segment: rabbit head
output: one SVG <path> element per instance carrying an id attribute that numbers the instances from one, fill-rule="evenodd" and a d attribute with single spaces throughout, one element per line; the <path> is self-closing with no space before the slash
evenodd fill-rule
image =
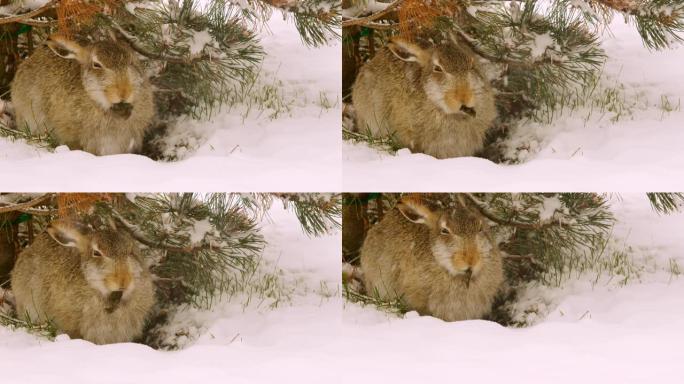
<path id="1" fill-rule="evenodd" d="M 492 244 L 486 232 L 486 224 L 481 217 L 468 209 L 462 202 L 446 199 L 434 201 L 427 201 L 423 198 L 410 196 L 404 197 L 397 205 L 398 209 L 405 218 L 413 223 L 426 226 L 429 230 L 429 247 L 437 263 L 453 276 L 463 276 L 468 287 L 471 279 L 477 279 L 485 261 L 492 254 Z"/>
<path id="2" fill-rule="evenodd" d="M 120 302 L 125 302 L 135 287 L 135 282 L 140 276 L 143 270 L 139 248 L 131 237 L 124 233 L 113 228 L 95 231 L 81 222 L 66 219 L 53 221 L 47 228 L 48 235 L 61 246 L 75 248 L 80 255 L 82 273 L 90 286 L 98 292 L 107 303 L 106 308 L 110 312 L 116 309 Z"/>
<path id="3" fill-rule="evenodd" d="M 51 35 L 46 45 L 58 56 L 68 60 L 75 60 L 80 64 L 82 84 L 88 95 L 105 111 L 111 111 L 113 115 L 123 119 L 130 117 L 138 91 L 145 79 L 141 65 L 131 50 L 114 41 L 102 41 L 91 43 L 83 43 L 58 35 Z"/>
<path id="4" fill-rule="evenodd" d="M 413 81 L 425 94 L 427 99 L 446 115 L 460 115 L 464 117 L 475 117 L 478 112 L 478 103 L 487 86 L 486 80 L 480 71 L 473 55 L 450 40 L 445 39 L 438 45 L 422 41 L 412 42 L 400 37 L 395 37 L 388 43 L 387 47 L 396 57 L 408 63 L 407 74 Z"/>

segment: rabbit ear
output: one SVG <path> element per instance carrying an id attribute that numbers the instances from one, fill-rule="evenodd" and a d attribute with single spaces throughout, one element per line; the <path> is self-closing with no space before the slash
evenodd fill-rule
<path id="1" fill-rule="evenodd" d="M 68 59 L 74 59 L 80 62 L 83 62 L 86 55 L 84 47 L 83 47 L 76 42 L 67 38 L 63 36 L 57 35 L 53 35 L 48 38 L 47 45 L 55 54 L 63 58 Z"/>
<path id="2" fill-rule="evenodd" d="M 87 247 L 88 241 L 87 235 L 89 231 L 88 227 L 81 223 L 69 220 L 57 220 L 50 223 L 47 229 L 47 231 L 51 238 L 62 246 L 78 248 L 79 250 L 83 250 Z"/>
<path id="3" fill-rule="evenodd" d="M 404 198 L 395 205 L 405 218 L 414 223 L 420 224 L 431 225 L 433 224 L 436 218 L 434 213 L 418 199 L 412 198 Z"/>
<path id="4" fill-rule="evenodd" d="M 428 54 L 424 49 L 417 45 L 400 38 L 393 38 L 387 45 L 388 49 L 398 58 L 407 62 L 417 62 L 422 65 L 427 62 Z"/>

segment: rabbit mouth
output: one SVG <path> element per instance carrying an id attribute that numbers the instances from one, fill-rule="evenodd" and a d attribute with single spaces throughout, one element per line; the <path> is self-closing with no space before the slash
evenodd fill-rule
<path id="1" fill-rule="evenodd" d="M 110 108 L 113 114 L 124 119 L 128 119 L 131 116 L 133 107 L 132 104 L 124 102 L 120 102 L 112 105 Z"/>
<path id="2" fill-rule="evenodd" d="M 473 276 L 473 272 L 470 268 L 465 271 L 462 274 L 466 287 L 468 289 L 471 283 L 473 279 L 474 280 Z"/>
<path id="3" fill-rule="evenodd" d="M 118 290 L 110 293 L 106 300 L 105 310 L 107 313 L 111 313 L 115 311 L 119 306 L 123 295 L 123 291 L 122 290 Z"/>
<path id="4" fill-rule="evenodd" d="M 477 117 L 476 116 L 476 112 L 474 108 L 465 106 L 466 105 L 462 105 L 459 112 L 461 112 L 473 118 Z"/>

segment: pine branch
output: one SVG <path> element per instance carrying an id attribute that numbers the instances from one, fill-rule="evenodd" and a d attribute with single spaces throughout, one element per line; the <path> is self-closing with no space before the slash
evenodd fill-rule
<path id="1" fill-rule="evenodd" d="M 151 8 L 122 9 L 109 16 L 100 16 L 100 29 L 111 30 L 134 50 L 147 58 L 147 65 L 156 72 L 152 77 L 152 83 L 157 89 L 158 102 L 162 120 L 171 115 L 187 114 L 197 118 L 210 116 L 218 106 L 233 100 L 235 93 L 256 76 L 258 65 L 263 59 L 264 53 L 253 30 L 258 29 L 266 17 L 263 10 L 249 8 L 243 9 L 238 5 L 226 0 L 214 0 L 204 6 L 199 5 L 195 0 L 184 0 L 177 2 L 161 3 L 159 7 Z"/>
<path id="2" fill-rule="evenodd" d="M 647 47 L 657 49 L 667 48 L 675 41 L 679 42 L 684 41 L 684 3 L 678 0 L 639 0 L 635 1 L 621 0 L 582 0 L 586 2 L 591 2 L 619 12 L 631 18 L 635 23 L 638 31 L 644 42 Z"/>
<path id="3" fill-rule="evenodd" d="M 168 62 L 168 63 L 185 64 L 191 64 L 198 61 L 208 61 L 213 60 L 211 56 L 205 53 L 199 55 L 189 56 L 175 56 L 162 53 L 151 52 L 137 43 L 136 38 L 128 33 L 117 23 L 114 20 L 110 19 L 113 28 L 112 29 L 118 38 L 126 42 L 132 50 L 150 59 Z"/>
<path id="4" fill-rule="evenodd" d="M 333 229 L 341 227 L 341 194 L 303 193 L 274 193 L 273 195 L 282 200 L 286 208 L 292 206 L 297 217 L 303 229 L 307 234 L 317 236 L 327 233 Z"/>
<path id="5" fill-rule="evenodd" d="M 111 217 L 135 239 L 149 247 L 146 251 L 153 263 L 152 271 L 161 278 L 159 290 L 167 305 L 171 303 L 189 303 L 199 307 L 209 308 L 214 300 L 231 289 L 231 282 L 238 275 L 253 271 L 263 248 L 264 240 L 257 230 L 255 221 L 245 214 L 244 200 L 240 195 L 219 193 L 201 195 L 184 193 L 180 194 L 148 194 L 132 196 L 115 208 L 109 204 L 101 204 L 96 214 Z"/>
<path id="6" fill-rule="evenodd" d="M 493 63 L 505 64 L 516 67 L 525 68 L 531 68 L 544 65 L 545 64 L 552 64 L 559 65 L 563 63 L 562 61 L 554 57 L 546 56 L 539 60 L 530 61 L 518 60 L 505 56 L 496 56 L 484 50 L 477 44 L 477 40 L 465 33 L 460 28 L 456 27 L 455 30 L 458 36 L 451 35 L 452 40 L 457 43 L 459 41 L 463 42 L 469 47 L 478 55 Z"/>
<path id="7" fill-rule="evenodd" d="M 647 196 L 650 202 L 652 207 L 655 211 L 659 213 L 666 214 L 674 213 L 679 211 L 684 203 L 684 193 L 647 193 Z"/>
<path id="8" fill-rule="evenodd" d="M 154 240 L 146 236 L 139 228 L 128 221 L 116 210 L 112 208 L 111 213 L 112 217 L 119 223 L 122 229 L 123 229 L 136 240 L 149 247 L 166 251 L 175 252 L 192 252 L 203 247 L 178 247 L 168 243 L 163 239 Z"/>

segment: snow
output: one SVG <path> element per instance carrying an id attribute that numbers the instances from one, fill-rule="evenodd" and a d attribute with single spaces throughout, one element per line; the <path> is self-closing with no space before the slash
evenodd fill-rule
<path id="1" fill-rule="evenodd" d="M 555 44 L 555 43 L 549 32 L 542 34 L 534 34 L 534 39 L 529 46 L 530 50 L 530 55 L 532 59 L 542 59 L 547 49 L 548 48 L 552 48 Z"/>
<path id="2" fill-rule="evenodd" d="M 101 346 L 62 337 L 52 343 L 21 332 L 0 327 L 0 366 L 4 383 L 140 383 L 226 382 L 245 383 L 305 383 L 378 382 L 401 383 L 457 381 L 476 381 L 480 383 L 514 383 L 643 382 L 678 383 L 682 377 L 679 363 L 684 357 L 681 321 L 684 315 L 684 279 L 670 271 L 671 262 L 684 263 L 684 247 L 680 235 L 684 229 L 684 214 L 662 216 L 653 212 L 644 194 L 623 194 L 612 198 L 613 211 L 618 220 L 613 232 L 617 243 L 631 247 L 633 263 L 644 270 L 624 284 L 617 278 L 596 279 L 592 271 L 572 278 L 558 288 L 533 286 L 520 297 L 520 310 L 537 305 L 540 316 L 528 328 L 506 328 L 491 322 L 480 320 L 449 323 L 411 312 L 402 318 L 340 300 L 340 233 L 315 239 L 303 234 L 293 214 L 276 204 L 261 224 L 268 244 L 264 256 L 264 271 L 280 269 L 283 284 L 293 289 L 290 298 L 272 310 L 269 302 L 245 304 L 244 295 L 222 300 L 213 311 L 182 311 L 174 316 L 175 330 L 190 336 L 184 349 L 174 352 L 155 351 L 143 345 L 129 343 Z"/>
<path id="3" fill-rule="evenodd" d="M 430 317 L 421 317 L 411 312 L 401 319 L 369 307 L 345 302 L 340 350 L 341 355 L 353 355 L 353 363 L 340 362 L 341 366 L 354 366 L 355 379 L 349 381 L 409 383 L 414 382 L 475 381 L 482 383 L 520 383 L 568 383 L 591 382 L 636 383 L 645 382 L 676 383 L 681 381 L 680 363 L 684 357 L 684 331 L 681 326 L 684 315 L 684 279 L 674 275 L 667 269 L 673 258 L 681 265 L 684 260 L 684 247 L 680 235 L 684 227 L 684 214 L 660 216 L 652 211 L 644 194 L 623 194 L 621 202 L 617 197 L 612 202 L 618 221 L 613 234 L 634 249 L 634 263 L 644 267 L 644 273 L 622 286 L 618 279 L 600 279 L 597 283 L 591 271 L 573 278 L 560 288 L 534 288 L 521 297 L 521 309 L 533 303 L 547 309 L 536 325 L 525 328 L 506 328 L 494 323 L 480 320 L 449 323 Z"/>
<path id="4" fill-rule="evenodd" d="M 264 111 L 258 111 L 255 100 L 225 107 L 209 121 L 184 120 L 169 132 L 164 152 L 182 160 L 173 162 L 154 161 L 147 157 L 129 154 L 98 157 L 88 153 L 61 148 L 53 152 L 0 136 L 0 167 L 6 180 L 14 180 L 3 189 L 15 191 L 44 191 L 48 190 L 71 191 L 161 191 L 192 190 L 198 192 L 229 190 L 233 192 L 308 191 L 335 191 L 341 189 L 340 149 L 341 145 L 341 83 L 340 40 L 319 49 L 304 46 L 292 21 L 286 22 L 280 12 L 276 12 L 260 35 L 261 42 L 267 55 L 261 69 L 260 77 L 250 97 L 267 99 L 273 106 Z"/>
<path id="5" fill-rule="evenodd" d="M 201 52 L 207 44 L 212 45 L 214 42 L 213 37 L 209 33 L 207 29 L 202 31 L 195 31 L 192 36 L 191 41 L 189 48 L 191 55 L 196 55 Z"/>
<path id="6" fill-rule="evenodd" d="M 558 197 L 545 197 L 542 205 L 542 209 L 539 214 L 539 221 L 543 223 L 543 222 L 547 222 L 552 218 L 556 211 L 562 208 L 562 204 Z"/>
<path id="7" fill-rule="evenodd" d="M 595 10 L 584 0 L 572 0 L 568 3 L 574 7 L 581 10 L 584 13 L 592 16 L 593 17 L 598 18 L 599 16 Z"/>
<path id="8" fill-rule="evenodd" d="M 412 154 L 406 149 L 394 155 L 360 144 L 347 141 L 343 142 L 343 190 L 361 192 L 370 190 L 431 192 L 466 191 L 478 192 L 515 191 L 613 191 L 620 192 L 650 190 L 684 190 L 684 178 L 679 176 L 684 166 L 684 129 L 684 111 L 681 104 L 684 97 L 684 82 L 681 65 L 684 60 L 684 48 L 677 46 L 661 52 L 651 51 L 644 47 L 633 25 L 627 25 L 618 15 L 603 36 L 602 44 L 609 58 L 604 70 L 604 80 L 595 95 L 607 101 L 617 98 L 624 100 L 624 108 L 614 103 L 614 111 L 586 106 L 558 117 L 550 124 L 524 123 L 514 130 L 506 148 L 506 157 L 521 164 L 497 164 L 485 159 L 472 157 L 438 160 L 424 154 Z"/>
<path id="9" fill-rule="evenodd" d="M 342 10 L 342 16 L 349 18 L 354 18 L 362 14 L 366 14 L 367 13 L 371 14 L 379 12 L 384 10 L 393 3 L 382 3 L 375 0 L 368 0 L 365 2 L 360 2 L 357 4 L 348 8 Z"/>
<path id="10" fill-rule="evenodd" d="M 212 231 L 212 225 L 208 219 L 205 219 L 194 222 L 193 229 L 190 233 L 190 243 L 195 245 L 201 242 L 210 231 Z"/>
<path id="11" fill-rule="evenodd" d="M 186 312 L 176 315 L 177 328 L 199 338 L 189 341 L 187 348 L 174 352 L 156 351 L 144 345 L 131 343 L 97 346 L 82 340 L 71 340 L 63 335 L 53 342 L 40 339 L 23 332 L 0 327 L 0 368 L 3 384 L 56 383 L 218 383 L 301 382 L 305 383 L 340 382 L 331 353 L 335 350 L 341 315 L 339 256 L 340 232 L 314 239 L 304 235 L 293 213 L 284 211 L 280 204 L 275 204 L 261 226 L 268 245 L 264 252 L 263 264 L 271 271 L 280 270 L 283 284 L 291 289 L 289 302 L 282 302 L 273 310 L 268 301 L 245 303 L 245 296 L 222 300 L 213 310 Z"/>

